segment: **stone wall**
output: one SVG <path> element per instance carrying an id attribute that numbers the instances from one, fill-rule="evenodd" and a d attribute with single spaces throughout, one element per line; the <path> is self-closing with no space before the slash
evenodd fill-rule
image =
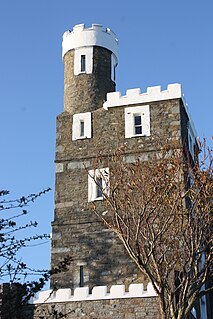
<path id="1" fill-rule="evenodd" d="M 150 282 L 144 291 L 144 284 L 133 284 L 129 286 L 128 291 L 125 291 L 125 285 L 112 286 L 107 293 L 107 287 L 94 287 L 91 295 L 88 287 L 76 288 L 73 295 L 70 289 L 61 289 L 54 291 L 50 290 L 39 292 L 37 300 L 31 300 L 32 304 L 22 305 L 22 299 L 24 292 L 22 286 L 18 284 L 4 284 L 0 285 L 0 319 L 57 319 L 61 318 L 72 319 L 82 318 L 87 319 L 107 319 L 111 318 L 124 319 L 160 319 L 156 294 Z"/>
<path id="2" fill-rule="evenodd" d="M 143 275 L 139 272 L 134 264 L 127 254 L 121 242 L 119 242 L 113 233 L 104 227 L 103 223 L 98 220 L 94 212 L 77 210 L 71 208 L 60 209 L 58 214 L 63 215 L 63 222 L 55 221 L 53 225 L 52 264 L 57 265 L 59 261 L 69 254 L 72 256 L 73 260 L 69 266 L 69 270 L 52 276 L 52 284 L 59 288 L 63 287 L 72 288 L 78 287 L 80 283 L 80 266 L 84 267 L 84 284 L 91 288 L 95 285 L 100 285 L 116 283 L 119 284 L 123 283 L 127 285 L 132 282 L 139 282 L 144 281 Z"/>
<path id="3" fill-rule="evenodd" d="M 90 319 L 107 319 L 111 318 L 116 319 L 160 319 L 159 309 L 155 297 L 148 297 L 149 298 L 115 299 L 107 300 L 85 301 L 67 302 L 43 304 L 39 304 L 34 306 L 30 305 L 23 308 L 22 315 L 20 319 L 54 319 L 58 318 L 75 319 L 79 318 Z"/>
<path id="4" fill-rule="evenodd" d="M 57 117 L 56 155 L 56 162 L 63 162 L 82 159 L 90 159 L 95 157 L 101 152 L 102 155 L 106 155 L 113 151 L 120 146 L 124 144 L 130 153 L 135 152 L 145 152 L 153 150 L 153 143 L 156 150 L 156 141 L 164 143 L 166 138 L 173 137 L 181 137 L 181 126 L 180 103 L 179 99 L 155 102 L 149 103 L 150 107 L 150 112 L 151 134 L 149 138 L 145 136 L 126 139 L 124 133 L 124 107 L 110 108 L 108 111 L 102 108 L 92 112 L 92 138 L 72 141 L 72 114 L 63 113 Z"/>
<path id="5" fill-rule="evenodd" d="M 51 255 L 53 267 L 68 254 L 74 258 L 68 272 L 52 277 L 52 284 L 56 284 L 58 288 L 65 287 L 76 288 L 79 284 L 79 267 L 83 264 L 85 277 L 85 284 L 90 286 L 107 284 L 139 282 L 144 279 L 130 259 L 122 245 L 112 233 L 108 230 L 91 210 L 91 203 L 88 203 L 88 170 L 94 168 L 95 158 L 100 154 L 105 159 L 102 167 L 108 167 L 109 154 L 124 144 L 128 161 L 136 155 L 143 156 L 145 160 L 149 160 L 151 155 L 170 137 L 181 140 L 181 129 L 182 123 L 186 126 L 186 122 L 182 121 L 180 111 L 181 99 L 173 99 L 173 100 L 150 102 L 150 113 L 151 135 L 125 139 L 124 107 L 117 107 L 106 110 L 102 107 L 92 112 L 92 138 L 72 141 L 72 114 L 63 113 L 57 117 L 56 163 L 57 167 L 55 193 L 55 218 L 53 224 L 52 251 Z M 104 209 L 101 202 L 98 202 L 99 210 Z"/>
<path id="6" fill-rule="evenodd" d="M 54 266 L 68 254 L 73 257 L 73 261 L 68 272 L 52 277 L 52 283 L 56 284 L 58 288 L 65 287 L 74 288 L 79 285 L 79 266 L 84 265 L 85 283 L 90 286 L 117 283 L 126 283 L 137 282 L 144 279 L 130 259 L 121 244 L 115 237 L 102 223 L 91 210 L 91 206 L 88 202 L 88 170 L 94 167 L 94 160 L 99 154 L 106 159 L 104 167 L 109 166 L 108 161 L 110 153 L 125 144 L 127 156 L 129 159 L 140 154 L 144 159 L 149 160 L 150 156 L 159 146 L 164 144 L 167 138 L 174 138 L 181 141 L 181 135 L 187 131 L 187 120 L 182 119 L 185 115 L 180 113 L 181 103 L 180 99 L 150 102 L 150 113 L 151 133 L 149 137 L 144 136 L 126 139 L 124 135 L 124 107 L 117 107 L 106 110 L 102 107 L 92 112 L 92 138 L 72 141 L 72 114 L 63 113 L 57 117 L 56 165 L 59 169 L 56 175 L 55 200 L 55 218 L 53 223 L 52 256 L 52 265 Z M 103 210 L 102 203 L 98 203 L 99 208 Z"/>
<path id="7" fill-rule="evenodd" d="M 64 59 L 64 110 L 72 114 L 91 111 L 101 107 L 106 98 L 106 93 L 115 91 L 115 83 L 111 79 L 111 55 L 112 53 L 108 50 L 100 47 L 94 46 L 93 49 L 93 72 L 90 74 L 83 73 L 78 75 L 79 76 L 74 75 L 74 50 L 69 51 L 65 54 Z"/>

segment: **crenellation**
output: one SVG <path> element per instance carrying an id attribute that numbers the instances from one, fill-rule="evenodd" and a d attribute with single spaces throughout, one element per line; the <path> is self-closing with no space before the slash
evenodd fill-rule
<path id="1" fill-rule="evenodd" d="M 118 41 L 114 33 L 111 29 L 107 28 L 103 28 L 103 26 L 99 24 L 92 24 L 92 27 L 86 28 L 84 24 L 79 24 L 74 26 L 72 31 L 68 30 L 63 34 L 62 53 L 62 59 L 66 53 L 71 50 L 82 47 L 97 46 L 103 47 L 108 49 L 114 54 L 117 60 L 118 52 Z"/>
<path id="2" fill-rule="evenodd" d="M 34 304 L 47 303 L 55 303 L 69 301 L 78 301 L 95 300 L 106 299 L 110 300 L 124 298 L 139 298 L 156 297 L 156 293 L 151 283 L 148 283 L 146 291 L 144 289 L 144 285 L 140 283 L 138 284 L 130 284 L 127 293 L 125 290 L 125 285 L 122 284 L 118 285 L 112 285 L 108 294 L 107 290 L 107 286 L 97 286 L 93 287 L 91 294 L 89 294 L 89 287 L 79 287 L 74 289 L 74 294 L 71 294 L 71 289 L 68 288 L 64 289 L 59 289 L 55 291 L 51 290 L 43 291 L 38 294 L 38 298 L 33 301 Z"/>
<path id="3" fill-rule="evenodd" d="M 169 100 L 173 99 L 182 98 L 182 92 L 181 85 L 177 83 L 175 84 L 170 84 L 168 85 L 166 90 L 161 90 L 161 86 L 148 87 L 146 92 L 140 92 L 142 91 L 138 88 L 134 89 L 129 89 L 126 91 L 126 95 L 122 96 L 120 92 L 111 92 L 107 94 L 107 98 L 105 102 L 103 104 L 103 108 L 107 110 L 112 107 L 124 106 L 129 105 L 147 103 L 157 101 Z"/>

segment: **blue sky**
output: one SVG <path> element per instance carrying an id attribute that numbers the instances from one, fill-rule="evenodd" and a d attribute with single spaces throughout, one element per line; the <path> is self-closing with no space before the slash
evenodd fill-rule
<path id="1" fill-rule="evenodd" d="M 213 8 L 212 0 L 137 0 L 128 1 L 116 0 L 112 1 L 84 0 L 79 1 L 65 0 L 2 0 L 0 4 L 0 45 L 1 49 L 0 70 L 0 106 L 1 122 L 0 129 L 1 143 L 0 172 L 1 188 L 10 190 L 12 196 L 16 197 L 39 191 L 46 187 L 52 187 L 52 192 L 37 201 L 34 205 L 29 207 L 31 214 L 29 219 L 35 219 L 40 223 L 37 232 L 50 232 L 53 217 L 54 177 L 55 123 L 56 115 L 63 111 L 63 66 L 61 58 L 61 44 L 63 32 L 73 28 L 74 24 L 84 23 L 89 27 L 93 23 L 99 23 L 111 28 L 116 34 L 119 41 L 119 64 L 117 70 L 117 90 L 125 94 L 126 89 L 140 87 L 144 92 L 148 86 L 161 85 L 164 90 L 168 84 L 178 82 L 182 84 L 186 99 L 199 136 L 210 138 L 212 134 L 212 122 L 213 114 L 212 97 L 213 83 L 212 79 L 213 69 L 212 59 L 213 55 L 213 22 L 212 18 Z M 45 268 L 49 266 L 49 244 L 46 243 L 36 248 L 25 248 L 23 252 L 24 259 L 32 266 Z"/>

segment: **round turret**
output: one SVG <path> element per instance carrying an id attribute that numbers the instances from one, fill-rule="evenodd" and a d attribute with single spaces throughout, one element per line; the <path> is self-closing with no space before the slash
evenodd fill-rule
<path id="1" fill-rule="evenodd" d="M 85 28 L 83 24 L 74 26 L 73 31 L 66 31 L 63 36 L 62 51 L 62 56 L 64 64 L 64 110 L 72 114 L 92 111 L 101 107 L 106 99 L 106 93 L 115 91 L 115 69 L 117 65 L 117 53 L 118 41 L 116 38 L 114 33 L 108 28 L 104 30 L 101 25 L 93 24 L 91 28 Z"/>

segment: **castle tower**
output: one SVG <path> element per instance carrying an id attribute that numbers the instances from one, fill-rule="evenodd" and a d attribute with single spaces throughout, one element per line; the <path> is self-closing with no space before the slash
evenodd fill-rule
<path id="1" fill-rule="evenodd" d="M 109 144 L 108 137 L 105 133 L 111 120 L 110 114 L 102 107 L 107 98 L 107 93 L 115 91 L 115 69 L 117 65 L 117 50 L 118 42 L 113 32 L 109 29 L 103 30 L 101 25 L 93 24 L 91 28 L 85 28 L 82 24 L 74 27 L 72 32 L 68 31 L 63 34 L 62 54 L 64 65 L 64 111 L 57 118 L 56 151 L 55 211 L 52 232 L 51 267 L 54 267 L 68 255 L 73 259 L 68 271 L 51 276 L 51 285 L 60 288 L 74 288 L 86 285 L 91 288 L 96 285 L 109 285 L 119 283 L 132 282 L 136 267 L 128 257 L 122 245 L 109 230 L 105 228 L 102 222 L 91 209 L 91 202 L 96 195 L 92 191 L 93 186 L 88 180 L 88 173 L 93 167 L 94 160 L 102 149 L 105 148 L 104 153 L 108 153 Z M 97 203 L 102 210 L 101 198 L 97 198 Z"/>
<path id="2" fill-rule="evenodd" d="M 183 98 L 181 84 L 170 84 L 165 91 L 159 86 L 147 88 L 147 91 L 141 93 L 140 89 L 129 89 L 123 97 L 120 92 L 115 92 L 115 68 L 117 64 L 117 47 L 118 43 L 113 32 L 109 29 L 103 30 L 100 25 L 94 25 L 90 28 L 85 28 L 83 24 L 74 27 L 73 32 L 67 31 L 63 37 L 64 89 L 64 111 L 57 117 L 56 148 L 55 208 L 52 229 L 51 267 L 56 267 L 68 255 L 73 259 L 67 271 L 53 275 L 51 279 L 51 287 L 74 289 L 80 286 L 89 286 L 90 290 L 95 286 L 102 285 L 106 286 L 144 282 L 143 276 L 126 252 L 122 244 L 94 213 L 91 203 L 95 202 L 100 213 L 105 213 L 102 194 L 98 190 L 97 184 L 101 181 L 100 172 L 109 172 L 110 178 L 110 156 L 117 148 L 125 146 L 124 158 L 126 162 L 133 162 L 136 156 L 143 161 L 151 160 L 152 156 L 163 146 L 168 139 L 173 139 L 180 142 L 180 148 L 189 153 L 192 161 L 194 160 L 196 145 L 196 133 L 186 104 Z M 101 162 L 97 163 L 97 158 L 101 153 Z"/>
<path id="3" fill-rule="evenodd" d="M 68 31 L 64 33 L 62 46 L 63 50 L 62 54 L 64 65 L 64 110 L 73 114 L 92 111 L 100 107 L 106 99 L 106 94 L 109 92 L 115 91 L 115 69 L 117 65 L 117 50 L 118 42 L 113 32 L 109 29 L 103 30 L 102 26 L 94 23 L 91 28 L 85 28 L 83 24 L 79 24 L 74 27 L 72 32 Z"/>
<path id="4" fill-rule="evenodd" d="M 57 272 L 51 276 L 51 288 L 70 288 L 51 291 L 41 292 L 37 301 L 38 307 L 31 309 L 35 316 L 39 315 L 43 318 L 48 313 L 59 310 L 59 314 L 64 312 L 70 318 L 79 317 L 114 318 L 119 316 L 123 318 L 158 318 L 159 312 L 156 293 L 129 257 L 123 245 L 118 239 L 102 222 L 92 209 L 94 203 L 99 213 L 104 215 L 108 213 L 103 203 L 104 196 L 98 187 L 99 183 L 104 187 L 104 181 L 101 174 L 107 173 L 108 180 L 112 171 L 111 155 L 122 146 L 122 160 L 128 163 L 133 163 L 137 157 L 141 162 L 152 160 L 154 155 L 159 152 L 168 140 L 177 142 L 182 154 L 193 166 L 196 160 L 198 148 L 195 129 L 185 102 L 180 84 L 169 84 L 165 90 L 161 90 L 160 86 L 150 87 L 142 93 L 139 88 L 127 90 L 123 97 L 120 92 L 115 92 L 115 70 L 117 63 L 117 48 L 118 42 L 113 32 L 109 29 L 103 30 L 101 25 L 94 25 L 90 28 L 85 28 L 82 24 L 74 27 L 72 31 L 65 32 L 63 38 L 64 86 L 64 111 L 57 116 L 56 139 L 56 158 L 55 199 L 54 220 L 52 224 L 51 267 L 59 267 L 67 256 L 71 257 L 71 264 L 67 266 L 67 271 Z"/>

